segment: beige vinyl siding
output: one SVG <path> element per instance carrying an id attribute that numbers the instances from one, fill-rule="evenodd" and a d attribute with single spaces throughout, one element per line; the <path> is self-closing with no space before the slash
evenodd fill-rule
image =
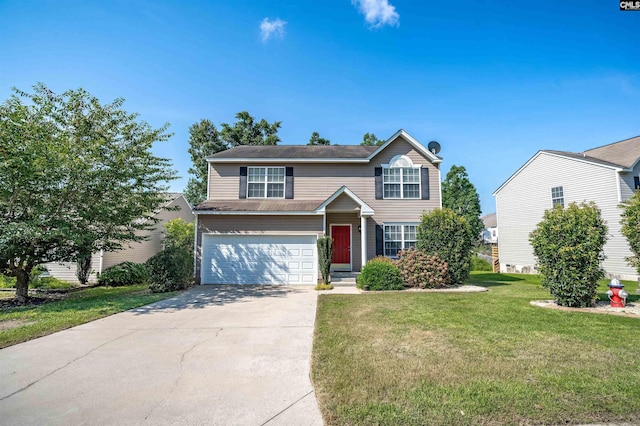
<path id="1" fill-rule="evenodd" d="M 202 234 L 213 234 L 217 233 L 222 234 L 230 233 L 245 234 L 253 234 L 292 235 L 296 234 L 300 235 L 304 234 L 308 235 L 313 234 L 319 237 L 323 237 L 323 215 L 317 215 L 299 216 L 263 215 L 198 215 L 198 229 L 196 230 L 197 240 L 197 249 L 195 277 L 200 278 L 200 266 L 202 239 Z"/>
<path id="2" fill-rule="evenodd" d="M 516 175 L 496 193 L 496 204 L 499 239 L 500 264 L 502 271 L 532 272 L 536 262 L 529 240 L 529 234 L 543 218 L 544 211 L 552 207 L 551 196 L 551 188 L 563 186 L 565 207 L 572 202 L 594 201 L 601 210 L 603 219 L 607 222 L 609 238 L 603 251 L 607 258 L 602 265 L 608 274 L 635 279 L 635 271 L 626 264 L 624 258 L 630 254 L 626 240 L 621 236 L 619 223 L 620 215 L 618 192 L 619 176 L 615 170 L 585 162 L 542 152 L 535 157 Z"/>
<path id="3" fill-rule="evenodd" d="M 57 279 L 71 283 L 79 283 L 78 279 L 76 275 L 77 267 L 75 262 L 50 262 L 44 264 L 49 274 Z M 89 282 L 96 282 L 97 273 L 100 269 L 100 253 L 96 253 L 92 255 L 91 264 L 91 273 L 89 278 Z"/>
<path id="4" fill-rule="evenodd" d="M 343 211 L 341 212 L 350 211 L 355 212 L 359 211 L 360 206 L 347 194 L 343 193 L 327 206 L 326 210 L 329 211 Z"/>
<path id="5" fill-rule="evenodd" d="M 148 240 L 126 244 L 122 249 L 117 251 L 104 253 L 103 260 L 103 270 L 109 267 L 125 261 L 137 263 L 142 263 L 163 249 L 163 243 L 165 228 L 165 224 L 169 221 L 177 218 L 181 218 L 186 222 L 193 222 L 195 218 L 188 203 L 183 196 L 179 196 L 156 215 L 159 221 L 152 230 L 144 233 L 140 233 L 140 235 L 148 235 Z M 176 207 L 180 210 L 167 210 Z"/>

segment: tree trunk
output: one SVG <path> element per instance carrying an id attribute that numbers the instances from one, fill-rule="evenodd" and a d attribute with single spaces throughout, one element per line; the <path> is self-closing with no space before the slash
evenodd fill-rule
<path id="1" fill-rule="evenodd" d="M 16 297 L 19 303 L 23 304 L 28 301 L 28 292 L 30 275 L 29 273 L 32 268 L 29 268 L 28 271 L 24 269 L 20 268 L 20 269 L 15 270 L 16 284 Z"/>

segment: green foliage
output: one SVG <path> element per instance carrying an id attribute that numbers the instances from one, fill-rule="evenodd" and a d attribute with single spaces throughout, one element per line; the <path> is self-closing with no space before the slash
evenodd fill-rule
<path id="1" fill-rule="evenodd" d="M 109 286 L 113 287 L 131 285 L 143 283 L 147 281 L 149 277 L 145 264 L 142 264 L 127 261 L 114 265 L 106 269 L 98 277 L 98 284 L 102 286 Z"/>
<path id="2" fill-rule="evenodd" d="M 164 247 L 166 248 L 175 247 L 184 250 L 191 255 L 193 251 L 194 243 L 194 222 L 186 222 L 181 218 L 176 218 L 169 221 L 165 224 L 166 233 L 164 241 Z"/>
<path id="3" fill-rule="evenodd" d="M 491 271 L 493 270 L 492 266 L 489 262 L 482 258 L 476 255 L 475 255 L 471 257 L 471 271 Z"/>
<path id="4" fill-rule="evenodd" d="M 631 198 L 621 205 L 619 206 L 623 209 L 620 222 L 622 226 L 621 231 L 626 238 L 633 256 L 627 257 L 626 261 L 640 273 L 640 191 L 636 191 Z"/>
<path id="5" fill-rule="evenodd" d="M 543 219 L 530 235 L 530 241 L 537 259 L 539 271 L 543 278 L 542 283 L 543 287 L 548 288 L 555 301 L 561 306 L 574 307 L 588 307 L 593 305 L 596 299 L 597 281 L 605 275 L 600 268 L 600 255 L 606 241 L 607 228 L 596 205 L 591 202 L 578 205 L 573 202 L 565 209 L 561 206 L 545 211 Z"/>
<path id="6" fill-rule="evenodd" d="M 180 290 L 187 288 L 191 285 L 193 272 L 193 260 L 190 254 L 184 250 L 177 247 L 168 247 L 146 261 L 149 274 L 149 287 L 151 291 L 155 293 Z"/>
<path id="7" fill-rule="evenodd" d="M 208 164 L 206 157 L 221 151 L 225 150 L 229 147 L 221 140 L 220 135 L 214 123 L 207 119 L 203 119 L 199 122 L 194 124 L 189 128 L 189 147 L 188 151 L 191 157 L 192 166 L 188 171 L 190 175 L 184 195 L 191 205 L 194 206 L 206 200 L 207 193 L 208 171 Z"/>
<path id="8" fill-rule="evenodd" d="M 333 255 L 333 239 L 328 236 L 324 237 L 318 238 L 317 242 L 319 265 L 319 267 L 323 282 L 325 285 L 329 283 L 329 279 L 330 273 L 331 263 Z"/>
<path id="9" fill-rule="evenodd" d="M 319 291 L 324 290 L 331 290 L 334 288 L 332 284 L 328 283 L 320 283 L 316 285 L 315 290 Z"/>
<path id="10" fill-rule="evenodd" d="M 16 286 L 16 279 L 15 277 L 11 277 L 0 274 L 0 288 L 15 288 Z"/>
<path id="11" fill-rule="evenodd" d="M 365 133 L 363 137 L 363 141 L 359 145 L 366 146 L 379 146 L 385 143 L 385 140 L 378 139 L 374 133 Z"/>
<path id="12" fill-rule="evenodd" d="M 469 275 L 472 249 L 473 243 L 477 238 L 464 216 L 459 215 L 450 209 L 435 209 L 422 215 L 421 223 L 417 230 L 416 248 L 430 255 L 437 255 L 447 263 L 452 280 L 452 284 L 463 284 Z"/>
<path id="13" fill-rule="evenodd" d="M 398 253 L 398 258 L 395 263 L 398 267 L 403 278 L 405 286 L 417 288 L 443 288 L 450 287 L 452 282 L 447 263 L 436 254 L 429 255 L 419 250 L 412 248 L 407 250 L 403 250 Z"/>
<path id="14" fill-rule="evenodd" d="M 403 279 L 399 269 L 391 258 L 377 257 L 368 261 L 362 269 L 357 278 L 357 287 L 361 289 L 367 287 L 371 290 L 375 291 L 388 290 L 404 290 Z"/>
<path id="15" fill-rule="evenodd" d="M 269 124 L 264 118 L 257 122 L 248 112 L 243 111 L 236 114 L 237 122 L 232 125 L 223 122 L 220 134 L 223 141 L 228 147 L 232 147 L 244 145 L 276 145 L 280 140 L 277 132 L 281 124 L 280 120 Z"/>
<path id="16" fill-rule="evenodd" d="M 481 212 L 479 196 L 475 187 L 471 182 L 468 177 L 465 167 L 453 165 L 447 174 L 442 184 L 442 202 L 443 208 L 448 208 L 465 217 L 472 230 L 475 239 L 479 238 L 484 226 L 480 216 Z"/>
<path id="17" fill-rule="evenodd" d="M 322 138 L 320 137 L 318 132 L 313 132 L 309 141 L 307 145 L 313 146 L 322 145 L 326 146 L 330 145 L 330 140 L 328 139 Z"/>
<path id="18" fill-rule="evenodd" d="M 37 84 L 32 95 L 14 89 L 14 94 L 0 106 L 0 218 L 0 272 L 17 277 L 16 296 L 25 301 L 28 295 L 29 276 L 35 265 L 48 262 L 72 260 L 82 250 L 93 252 L 101 250 L 110 251 L 119 249 L 126 243 L 146 239 L 145 232 L 155 226 L 153 214 L 165 201 L 166 181 L 176 178 L 170 160 L 153 156 L 152 148 L 155 142 L 167 140 L 171 135 L 166 133 L 168 125 L 155 129 L 121 108 L 125 100 L 119 99 L 104 105 L 83 89 L 70 90 L 58 96 L 42 84 Z"/>

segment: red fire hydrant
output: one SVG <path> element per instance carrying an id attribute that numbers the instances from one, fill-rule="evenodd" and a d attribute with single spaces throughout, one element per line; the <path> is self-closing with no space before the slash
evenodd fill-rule
<path id="1" fill-rule="evenodd" d="M 608 285 L 610 289 L 606 293 L 609 298 L 610 302 L 610 306 L 614 308 L 620 308 L 625 307 L 628 294 L 627 292 L 623 290 L 624 286 L 620 282 L 620 281 L 614 277 Z"/>

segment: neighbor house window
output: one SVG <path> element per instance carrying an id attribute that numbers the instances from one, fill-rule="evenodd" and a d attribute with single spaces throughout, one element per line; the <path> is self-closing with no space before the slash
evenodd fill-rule
<path id="1" fill-rule="evenodd" d="M 249 167 L 247 175 L 247 198 L 284 198 L 285 188 L 285 167 Z"/>
<path id="2" fill-rule="evenodd" d="M 410 159 L 405 156 L 400 156 L 394 158 L 387 167 L 383 166 L 383 198 L 388 199 L 421 199 L 420 178 L 420 167 L 414 167 Z"/>
<path id="3" fill-rule="evenodd" d="M 564 187 L 560 186 L 559 187 L 555 187 L 551 188 L 552 206 L 554 207 L 559 204 L 563 207 L 564 207 L 564 201 L 563 188 Z"/>
<path id="4" fill-rule="evenodd" d="M 416 234 L 417 224 L 392 224 L 390 225 L 384 225 L 384 255 L 388 257 L 397 257 L 398 252 L 403 249 L 407 249 L 415 246 L 416 240 Z"/>

